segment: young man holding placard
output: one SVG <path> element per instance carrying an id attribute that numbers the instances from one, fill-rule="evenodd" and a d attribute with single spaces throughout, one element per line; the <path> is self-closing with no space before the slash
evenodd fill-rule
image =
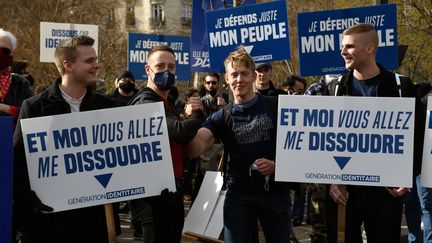
<path id="1" fill-rule="evenodd" d="M 14 137 L 14 202 L 18 212 L 25 218 L 21 233 L 31 242 L 108 242 L 108 236 L 104 205 L 51 213 L 54 209 L 43 203 L 30 187 L 28 170 L 24 149 L 23 135 L 20 122 L 18 122 Z M 19 120 L 30 118 L 101 109 L 117 106 L 115 101 L 104 95 L 92 91 L 90 86 L 96 83 L 96 76 L 100 66 L 97 60 L 97 56 L 93 45 L 95 40 L 87 36 L 79 36 L 63 40 L 55 50 L 55 62 L 61 77 L 57 78 L 50 87 L 41 93 L 24 101 L 20 111 Z"/>
<path id="2" fill-rule="evenodd" d="M 329 242 L 336 242 L 337 224 L 337 204 L 342 204 L 346 206 L 345 242 L 355 243 L 362 242 L 361 227 L 363 223 L 369 242 L 400 242 L 402 212 L 403 206 L 400 197 L 407 192 L 408 188 L 389 188 L 366 186 L 344 186 L 332 184 L 329 189 L 329 197 L 327 203 L 327 216 L 328 238 Z M 375 59 L 378 48 L 378 33 L 371 24 L 359 24 L 346 29 L 343 33 L 341 54 L 345 61 L 345 67 L 351 71 L 340 79 L 332 81 L 327 88 L 330 96 L 345 96 L 400 97 L 416 97 L 415 87 L 407 77 L 398 76 L 384 69 L 381 65 L 377 64 Z M 419 169 L 418 163 L 422 152 L 414 151 L 414 174 L 419 174 Z M 416 130 L 414 141 L 418 138 Z M 419 147 L 415 144 L 415 149 Z"/>

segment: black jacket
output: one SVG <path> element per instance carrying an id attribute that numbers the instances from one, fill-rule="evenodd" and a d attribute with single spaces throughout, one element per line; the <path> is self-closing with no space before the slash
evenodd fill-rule
<path id="1" fill-rule="evenodd" d="M 19 114 L 19 109 L 23 101 L 33 95 L 30 83 L 25 78 L 18 74 L 12 73 L 11 76 L 11 81 L 8 92 L 5 98 L 4 102 L 0 102 L 4 104 L 13 106 L 17 107 L 17 114 Z M 8 116 L 9 114 L 4 113 L 0 111 L 0 116 Z M 17 117 L 14 117 L 15 122 Z"/>
<path id="2" fill-rule="evenodd" d="M 28 175 L 21 125 L 18 122 L 14 137 L 14 186 L 13 190 L 14 198 L 14 204 L 17 214 L 17 220 L 23 221 L 24 227 L 24 233 L 29 235 L 32 242 L 108 242 L 104 206 L 96 206 L 59 212 L 46 214 L 34 214 L 34 210 L 40 202 L 34 191 L 31 191 Z M 38 117 L 69 113 L 71 112 L 69 104 L 63 98 L 60 90 L 58 86 L 62 79 L 58 78 L 53 85 L 41 93 L 26 100 L 22 103 L 19 119 Z M 80 110 L 85 111 L 94 110 L 118 106 L 116 101 L 104 95 L 94 92 L 89 87 L 85 96 L 81 104 Z"/>
<path id="3" fill-rule="evenodd" d="M 417 95 L 415 87 L 409 78 L 400 75 L 402 97 L 411 97 L 416 98 L 415 107 L 414 151 L 414 155 L 413 162 L 414 160 L 413 177 L 421 173 L 421 164 L 423 147 L 423 143 L 425 123 L 425 115 L 426 115 L 419 97 Z M 396 82 L 395 74 L 385 69 L 380 65 L 378 65 L 380 69 L 382 77 L 376 91 L 376 97 L 400 97 L 399 88 Z M 334 79 L 327 87 L 327 91 L 330 96 L 351 96 L 352 92 L 353 70 L 347 74 L 343 75 L 341 79 Z M 337 94 L 335 94 L 336 88 L 337 86 Z"/>
<path id="4" fill-rule="evenodd" d="M 276 97 L 280 95 L 286 95 L 287 93 L 285 91 L 278 89 L 275 88 L 271 80 L 269 82 L 269 88 L 265 90 L 257 90 L 257 93 L 260 93 L 261 95 L 268 96 L 274 96 Z"/>
<path id="5" fill-rule="evenodd" d="M 118 89 L 119 88 L 117 88 L 112 91 L 112 92 L 108 94 L 108 96 L 121 102 L 123 106 L 124 105 L 127 105 L 134 97 L 139 91 L 138 89 L 134 89 L 133 91 L 133 95 L 131 96 L 125 96 L 121 95 Z"/>
<path id="6" fill-rule="evenodd" d="M 175 109 L 168 109 L 165 105 L 165 113 L 166 117 L 169 140 L 173 140 L 180 144 L 186 144 L 190 142 L 195 136 L 199 128 L 201 128 L 203 122 L 205 118 L 203 112 L 194 112 L 190 118 L 185 120 L 178 120 L 177 117 L 179 115 Z M 130 105 L 150 103 L 157 102 L 163 102 L 162 98 L 155 92 L 151 88 L 146 87 L 131 100 Z M 167 102 L 171 102 L 171 107 L 175 107 L 172 101 L 169 98 Z"/>

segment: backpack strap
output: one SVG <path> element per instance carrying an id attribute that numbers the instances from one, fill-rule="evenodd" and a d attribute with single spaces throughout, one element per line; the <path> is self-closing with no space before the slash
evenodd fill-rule
<path id="1" fill-rule="evenodd" d="M 266 101 L 267 101 L 267 104 L 269 108 L 272 113 L 273 114 L 277 114 L 278 110 L 278 98 L 273 96 L 264 96 Z M 277 120 L 277 117 L 276 118 Z"/>
<path id="2" fill-rule="evenodd" d="M 230 143 L 229 139 L 226 139 L 226 141 L 223 141 L 224 147 L 224 149 L 223 154 L 221 159 L 222 167 L 223 182 L 222 189 L 226 191 L 227 183 L 227 171 L 228 157 L 229 151 L 228 153 L 229 143 Z M 223 118 L 224 124 L 226 128 L 229 128 L 232 117 L 231 115 L 232 113 L 232 109 L 233 105 L 232 101 L 222 108 L 223 110 Z"/>
<path id="3" fill-rule="evenodd" d="M 337 79 L 337 83 L 336 83 L 334 96 L 338 96 L 338 90 L 340 85 L 340 81 L 342 80 L 343 75 L 339 76 Z"/>
<path id="4" fill-rule="evenodd" d="M 395 78 L 399 93 L 399 97 L 402 97 L 402 88 L 401 81 L 400 77 L 401 75 L 397 73 L 395 73 Z"/>

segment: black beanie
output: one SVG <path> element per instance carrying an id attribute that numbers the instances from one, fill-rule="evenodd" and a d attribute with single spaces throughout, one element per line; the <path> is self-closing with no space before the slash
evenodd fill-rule
<path id="1" fill-rule="evenodd" d="M 117 76 L 117 80 L 119 80 L 123 78 L 129 78 L 133 81 L 135 81 L 134 75 L 129 71 L 124 71 L 118 74 L 120 75 Z"/>

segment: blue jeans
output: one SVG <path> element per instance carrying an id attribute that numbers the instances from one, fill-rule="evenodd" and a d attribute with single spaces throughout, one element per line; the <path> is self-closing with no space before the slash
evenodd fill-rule
<path id="1" fill-rule="evenodd" d="M 414 182 L 413 187 L 410 192 L 406 193 L 402 198 L 402 202 L 404 203 L 405 209 L 405 215 L 408 228 L 408 243 L 420 243 L 424 241 L 422 241 L 421 222 L 421 212 L 418 194 L 417 193 L 417 189 L 416 182 Z"/>
<path id="2" fill-rule="evenodd" d="M 424 234 L 423 232 L 424 239 L 424 243 L 432 243 L 432 188 L 421 187 L 420 182 L 421 176 L 419 175 L 416 179 L 417 185 L 417 189 L 420 202 L 420 204 L 422 212 L 422 219 L 424 227 Z"/>
<path id="3" fill-rule="evenodd" d="M 283 194 L 271 195 L 267 194 L 261 195 L 252 195 L 235 192 L 228 190 L 226 194 L 224 205 L 224 242 L 229 243 L 249 243 L 254 241 L 256 234 L 256 228 L 258 219 L 264 232 L 265 238 L 267 243 L 285 243 L 289 242 L 291 229 L 290 208 L 290 196 L 288 191 Z"/>

